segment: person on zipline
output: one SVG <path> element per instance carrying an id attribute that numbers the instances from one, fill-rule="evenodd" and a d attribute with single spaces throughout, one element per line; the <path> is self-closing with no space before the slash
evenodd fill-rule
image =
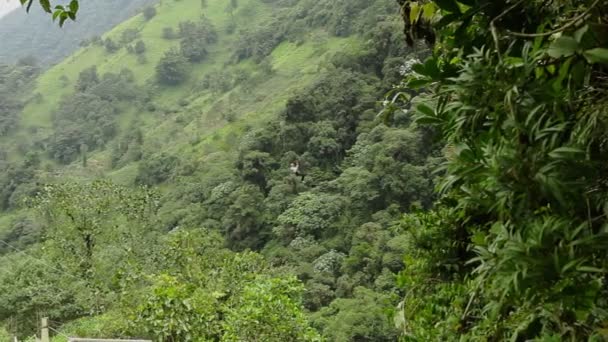
<path id="1" fill-rule="evenodd" d="M 299 160 L 298 162 L 297 160 L 290 163 L 290 167 L 291 172 L 297 176 L 301 177 L 301 179 L 303 182 L 305 175 L 300 172 L 300 167 Z"/>

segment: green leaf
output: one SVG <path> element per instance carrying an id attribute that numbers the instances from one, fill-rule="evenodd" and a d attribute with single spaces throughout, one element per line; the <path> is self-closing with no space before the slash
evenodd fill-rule
<path id="1" fill-rule="evenodd" d="M 578 264 L 582 262 L 582 260 L 578 259 L 577 259 L 569 262 L 561 268 L 561 273 L 564 274 L 569 270 Z"/>
<path id="2" fill-rule="evenodd" d="M 455 0 L 435 0 L 435 2 L 441 9 L 454 13 L 461 13 L 458 4 Z"/>
<path id="3" fill-rule="evenodd" d="M 558 77 L 552 82 L 552 87 L 555 92 L 559 92 L 562 88 L 562 83 L 566 78 L 569 74 L 570 68 L 571 63 L 574 57 L 571 57 L 566 60 L 566 62 L 561 65 L 559 69 Z"/>
<path id="4" fill-rule="evenodd" d="M 443 16 L 435 26 L 436 29 L 440 29 L 461 18 L 459 13 L 450 13 L 450 14 Z"/>
<path id="5" fill-rule="evenodd" d="M 569 147 L 565 146 L 567 147 L 560 147 L 555 149 L 549 153 L 550 158 L 561 159 L 569 158 L 575 155 L 583 154 L 583 156 L 585 152 L 579 148 Z"/>
<path id="6" fill-rule="evenodd" d="M 593 48 L 595 49 L 585 50 L 584 55 L 589 62 L 590 63 L 608 63 L 608 49 L 604 48 Z"/>
<path id="7" fill-rule="evenodd" d="M 414 3 L 411 7 L 409 21 L 410 19 L 410 23 L 413 24 L 417 22 L 422 9 L 422 8 L 419 3 Z"/>
<path id="8" fill-rule="evenodd" d="M 412 66 L 412 70 L 417 73 L 421 75 L 426 75 L 426 71 L 425 66 L 423 63 L 417 63 L 419 64 L 415 64 Z"/>
<path id="9" fill-rule="evenodd" d="M 432 19 L 436 12 L 438 8 L 437 7 L 433 2 L 432 2 L 425 4 L 423 7 L 423 17 L 425 20 L 429 20 Z"/>
<path id="10" fill-rule="evenodd" d="M 571 68 L 570 74 L 575 84 L 582 85 L 585 79 L 586 69 L 586 65 L 587 65 L 584 61 L 580 60 Z"/>
<path id="11" fill-rule="evenodd" d="M 413 70 L 418 73 L 422 75 L 427 76 L 432 79 L 438 79 L 441 73 L 437 65 L 437 62 L 435 58 L 428 58 L 422 65 L 418 64 L 413 66 L 412 69 Z"/>
<path id="12" fill-rule="evenodd" d="M 433 81 L 432 80 L 425 78 L 421 78 L 423 79 L 414 79 L 410 80 L 407 84 L 407 87 L 411 89 L 418 89 L 427 85 L 431 83 Z"/>
<path id="13" fill-rule="evenodd" d="M 508 57 L 504 60 L 505 62 L 509 68 L 518 68 L 524 66 L 524 63 L 522 58 L 518 57 Z"/>
<path id="14" fill-rule="evenodd" d="M 567 36 L 561 36 L 551 43 L 550 48 L 549 46 L 548 52 L 549 56 L 554 58 L 567 57 L 572 55 L 577 52 L 579 48 L 579 44 L 574 38 Z"/>
<path id="15" fill-rule="evenodd" d="M 79 2 L 76 0 L 72 0 L 69 5 L 69 8 L 72 13 L 76 14 L 78 12 L 79 6 Z"/>
<path id="16" fill-rule="evenodd" d="M 441 123 L 442 121 L 441 119 L 434 116 L 421 115 L 416 117 L 415 121 L 417 124 L 426 125 L 435 125 Z"/>
<path id="17" fill-rule="evenodd" d="M 27 2 L 26 11 L 27 12 L 29 12 L 31 7 L 33 3 L 33 0 L 20 0 L 22 6 L 23 5 Z"/>
<path id="18" fill-rule="evenodd" d="M 426 116 L 436 116 L 435 113 L 435 112 L 432 108 L 427 105 L 423 103 L 421 103 L 416 106 L 416 110 L 422 114 Z"/>
<path id="19" fill-rule="evenodd" d="M 484 232 L 478 231 L 474 234 L 472 235 L 471 240 L 474 244 L 478 245 L 482 245 L 482 246 L 486 244 L 486 239 L 487 235 Z"/>
<path id="20" fill-rule="evenodd" d="M 40 0 L 40 4 L 44 11 L 48 13 L 51 13 L 51 7 L 50 0 Z"/>
<path id="21" fill-rule="evenodd" d="M 574 32 L 574 39 L 575 39 L 577 43 L 579 43 L 581 42 L 583 37 L 588 30 L 589 26 L 588 25 L 584 25 L 584 26 L 580 28 Z"/>
<path id="22" fill-rule="evenodd" d="M 580 266 L 576 268 L 577 270 L 577 271 L 593 273 L 606 273 L 607 271 L 603 269 L 598 268 L 589 266 Z"/>
<path id="23" fill-rule="evenodd" d="M 60 16 L 59 24 L 61 28 L 65 22 L 68 18 L 68 14 L 66 12 L 62 12 Z"/>
<path id="24" fill-rule="evenodd" d="M 473 17 L 467 16 L 462 22 L 457 29 L 454 34 L 454 38 L 458 41 L 464 41 L 467 39 L 466 34 L 467 34 L 467 30 L 471 22 L 472 18 Z"/>

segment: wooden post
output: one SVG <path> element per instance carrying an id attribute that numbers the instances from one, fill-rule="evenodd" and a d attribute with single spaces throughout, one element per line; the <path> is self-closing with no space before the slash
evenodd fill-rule
<path id="1" fill-rule="evenodd" d="M 45 317 L 41 319 L 41 342 L 50 342 L 48 324 L 48 319 L 49 318 Z"/>

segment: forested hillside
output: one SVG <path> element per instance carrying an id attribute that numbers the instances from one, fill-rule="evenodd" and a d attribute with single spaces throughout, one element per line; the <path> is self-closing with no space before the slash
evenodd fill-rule
<path id="1" fill-rule="evenodd" d="M 169 0 L 127 21 L 101 37 L 88 41 L 83 49 L 36 78 L 21 76 L 18 104 L 4 115 L 13 119 L 0 140 L 4 153 L 1 229 L 0 318 L 9 333 L 24 337 L 35 333 L 39 314 L 47 315 L 61 333 L 94 337 L 156 337 L 166 341 L 213 340 L 238 341 L 256 339 L 267 341 L 327 340 L 393 341 L 399 336 L 390 314 L 401 298 L 395 279 L 401 267 L 405 244 L 394 223 L 405 210 L 426 208 L 433 202 L 431 172 L 439 154 L 429 142 L 432 134 L 416 127 L 404 111 L 388 127 L 380 123 L 381 98 L 402 78 L 415 51 L 407 48 L 400 31 L 399 6 L 389 0 L 351 2 L 258 0 L 221 1 Z M 6 67 L 21 72 L 22 65 Z M 78 21 L 87 14 L 79 11 Z"/>
<path id="2" fill-rule="evenodd" d="M 87 41 L 79 51 L 45 72 L 30 58 L 3 65 L 0 77 L 0 210 L 0 339 L 27 338 L 39 331 L 39 317 L 49 317 L 54 341 L 65 341 L 66 335 L 106 338 L 139 337 L 165 341 L 603 341 L 608 339 L 606 191 L 606 68 L 608 64 L 607 7 L 606 1 L 366 0 L 164 0 L 101 36 Z"/>

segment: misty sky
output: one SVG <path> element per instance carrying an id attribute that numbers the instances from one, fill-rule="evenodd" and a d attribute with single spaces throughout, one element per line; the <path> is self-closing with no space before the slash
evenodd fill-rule
<path id="1" fill-rule="evenodd" d="M 0 0 L 0 17 L 4 15 L 14 9 L 18 7 L 19 7 L 19 0 Z"/>

